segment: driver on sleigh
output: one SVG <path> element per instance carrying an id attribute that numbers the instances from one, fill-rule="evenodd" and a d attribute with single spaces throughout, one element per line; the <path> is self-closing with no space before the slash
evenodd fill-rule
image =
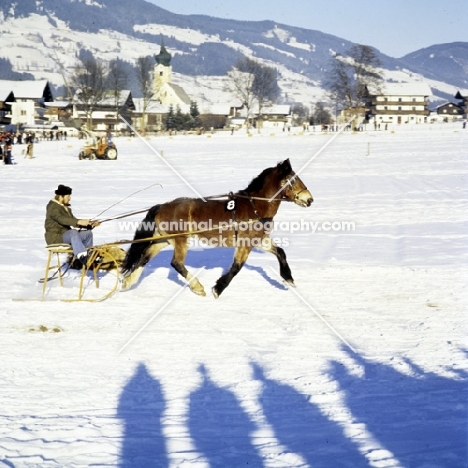
<path id="1" fill-rule="evenodd" d="M 93 234 L 91 229 L 100 225 L 100 221 L 92 221 L 88 219 L 77 219 L 73 214 L 70 207 L 70 201 L 72 192 L 71 188 L 64 185 L 59 185 L 55 192 L 55 197 L 50 200 L 46 208 L 45 231 L 45 238 L 47 245 L 67 243 L 71 245 L 73 250 L 74 255 L 83 265 L 87 265 L 89 255 L 87 249 L 93 246 Z M 84 228 L 82 229 L 73 229 L 75 228 Z"/>

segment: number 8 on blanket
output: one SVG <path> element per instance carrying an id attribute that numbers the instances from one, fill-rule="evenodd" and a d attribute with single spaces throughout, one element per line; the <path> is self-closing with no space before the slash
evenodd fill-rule
<path id="1" fill-rule="evenodd" d="M 225 210 L 228 211 L 234 211 L 236 208 L 236 201 L 235 199 L 231 199 L 227 201 L 225 205 Z"/>

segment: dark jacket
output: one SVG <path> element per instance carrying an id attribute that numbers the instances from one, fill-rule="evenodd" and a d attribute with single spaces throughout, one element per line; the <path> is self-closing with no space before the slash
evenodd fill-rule
<path id="1" fill-rule="evenodd" d="M 54 199 L 51 199 L 46 208 L 46 217 L 44 226 L 45 228 L 45 238 L 47 245 L 63 243 L 63 234 L 72 227 L 77 227 L 78 219 L 73 214 L 70 207 L 61 204 Z"/>

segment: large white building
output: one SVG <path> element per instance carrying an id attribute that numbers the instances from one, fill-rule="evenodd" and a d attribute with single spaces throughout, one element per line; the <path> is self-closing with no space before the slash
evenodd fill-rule
<path id="1" fill-rule="evenodd" d="M 371 121 L 378 125 L 383 124 L 404 124 L 425 123 L 430 113 L 428 109 L 429 101 L 429 97 L 432 93 L 430 87 L 425 83 L 385 83 L 382 89 L 374 94 L 370 93 L 370 111 Z"/>

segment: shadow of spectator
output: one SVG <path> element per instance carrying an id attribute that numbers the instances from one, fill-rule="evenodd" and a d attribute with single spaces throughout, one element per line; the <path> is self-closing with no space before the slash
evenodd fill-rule
<path id="1" fill-rule="evenodd" d="M 191 436 L 197 449 L 208 461 L 210 468 L 226 468 L 246 466 L 256 468 L 264 467 L 262 461 L 251 441 L 249 435 L 256 428 L 241 407 L 235 396 L 231 392 L 217 386 L 210 380 L 203 365 L 199 369 L 203 377 L 203 384 L 190 396 L 189 415 L 189 428 Z"/>
<path id="2" fill-rule="evenodd" d="M 332 361 L 330 371 L 332 376 L 346 393 L 345 399 L 346 405 L 358 422 L 365 423 L 372 436 L 400 462 L 401 466 L 410 467 L 466 467 L 468 438 L 466 417 L 467 413 L 468 374 L 460 372 L 452 379 L 425 371 L 409 361 L 404 362 L 407 372 L 399 372 L 391 366 L 358 358 L 353 354 L 354 359 L 365 368 L 365 374 L 362 378 L 351 374 L 338 362 Z"/>
<path id="3" fill-rule="evenodd" d="M 300 393 L 292 387 L 267 378 L 259 365 L 253 364 L 255 378 L 263 383 L 263 390 L 260 395 L 260 399 L 266 419 L 273 429 L 278 441 L 290 451 L 301 456 L 309 466 L 316 468 L 330 468 L 349 467 L 357 468 L 370 466 L 367 460 L 359 451 L 356 445 L 344 435 L 343 430 L 336 422 L 327 418 L 314 403 L 309 401 L 309 396 Z"/>
<path id="4" fill-rule="evenodd" d="M 145 365 L 140 364 L 131 378 L 125 386 L 120 396 L 117 415 L 123 422 L 124 426 L 123 440 L 119 468 L 141 467 L 150 468 L 163 468 L 169 465 L 166 448 L 161 426 L 161 416 L 164 410 L 165 405 L 160 383 L 149 374 Z"/>

